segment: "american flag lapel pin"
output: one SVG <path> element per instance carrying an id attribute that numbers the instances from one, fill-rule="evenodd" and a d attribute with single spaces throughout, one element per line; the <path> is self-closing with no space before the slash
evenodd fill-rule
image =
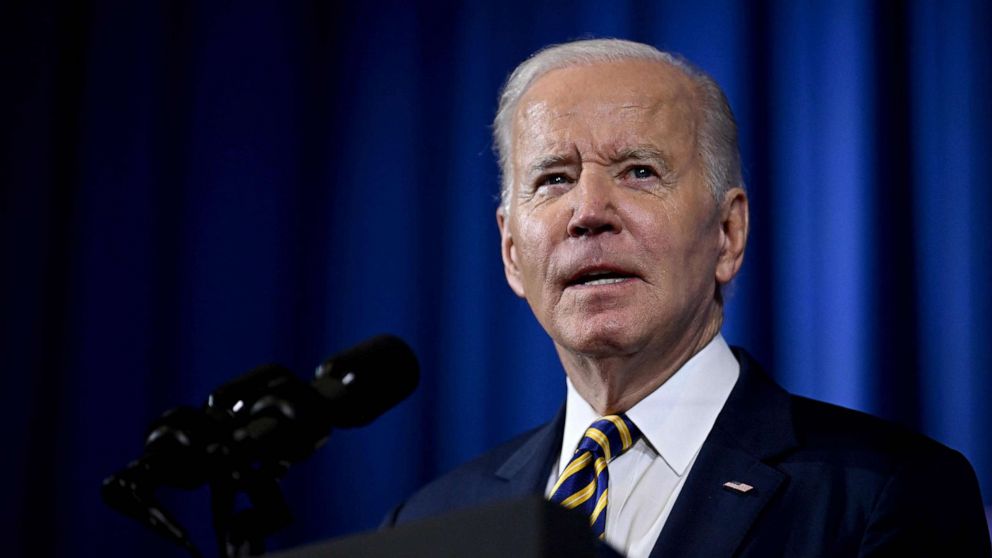
<path id="1" fill-rule="evenodd" d="M 724 487 L 734 492 L 742 494 L 747 494 L 755 488 L 753 486 L 742 482 L 736 481 L 728 481 L 723 484 L 723 488 Z"/>

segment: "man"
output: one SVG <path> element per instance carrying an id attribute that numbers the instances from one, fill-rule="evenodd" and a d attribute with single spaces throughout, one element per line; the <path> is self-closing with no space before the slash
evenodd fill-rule
<path id="1" fill-rule="evenodd" d="M 427 486 L 395 511 L 387 522 L 396 523 L 535 492 L 587 514 L 594 532 L 628 556 L 732 556 L 991 555 L 975 473 L 959 453 L 866 415 L 790 395 L 771 382 L 744 351 L 730 349 L 720 334 L 723 312 L 722 289 L 741 267 L 748 231 L 748 203 L 741 176 L 735 124 L 724 95 L 712 79 L 681 61 L 646 45 L 616 40 L 577 41 L 543 50 L 519 66 L 505 85 L 494 127 L 503 176 L 502 202 L 497 212 L 507 282 L 528 304 L 553 341 L 567 375 L 567 405 L 551 423 L 516 439 Z"/>

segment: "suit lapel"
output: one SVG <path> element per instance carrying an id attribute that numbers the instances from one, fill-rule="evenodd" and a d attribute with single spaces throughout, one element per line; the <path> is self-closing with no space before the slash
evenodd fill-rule
<path id="1" fill-rule="evenodd" d="M 773 457 L 780 455 L 796 445 L 791 419 L 789 395 L 768 379 L 749 356 L 739 349 L 734 351 L 741 365 L 740 377 L 697 458 L 652 552 L 651 557 L 692 556 L 732 556 L 760 512 L 786 479 L 784 474 L 765 462 Z M 748 484 L 752 489 L 734 490 L 723 486 L 728 482 Z"/>
<path id="2" fill-rule="evenodd" d="M 496 477 L 506 482 L 505 497 L 511 497 L 532 494 L 544 494 L 549 475 L 555 460 L 560 454 L 564 420 L 564 406 L 562 406 L 552 421 L 540 428 L 513 453 L 501 465 L 495 472 Z"/>

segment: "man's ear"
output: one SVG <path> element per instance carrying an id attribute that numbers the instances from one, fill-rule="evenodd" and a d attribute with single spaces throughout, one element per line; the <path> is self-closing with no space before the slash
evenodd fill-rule
<path id="1" fill-rule="evenodd" d="M 501 237 L 501 254 L 504 265 L 504 270 L 506 279 L 510 287 L 516 295 L 524 299 L 525 295 L 520 269 L 517 263 L 517 254 L 513 239 L 509 225 L 509 219 L 505 214 L 504 208 L 502 206 L 496 210 L 497 223 Z"/>
<path id="2" fill-rule="evenodd" d="M 742 265 L 749 228 L 749 215 L 748 200 L 744 188 L 736 187 L 726 192 L 723 198 L 720 209 L 720 250 L 715 273 L 717 282 L 721 285 L 729 283 L 737 273 Z"/>

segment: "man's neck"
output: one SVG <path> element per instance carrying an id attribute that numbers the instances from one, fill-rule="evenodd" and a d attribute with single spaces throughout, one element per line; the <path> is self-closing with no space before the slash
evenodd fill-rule
<path id="1" fill-rule="evenodd" d="M 719 332 L 722 321 L 722 313 L 703 327 L 697 329 L 694 335 L 686 336 L 678 343 L 664 351 L 639 351 L 629 354 L 602 356 L 591 356 L 574 353 L 555 344 L 565 371 L 577 391 L 601 416 L 625 412 L 659 387 L 670 378 L 690 359 L 707 345 Z"/>

